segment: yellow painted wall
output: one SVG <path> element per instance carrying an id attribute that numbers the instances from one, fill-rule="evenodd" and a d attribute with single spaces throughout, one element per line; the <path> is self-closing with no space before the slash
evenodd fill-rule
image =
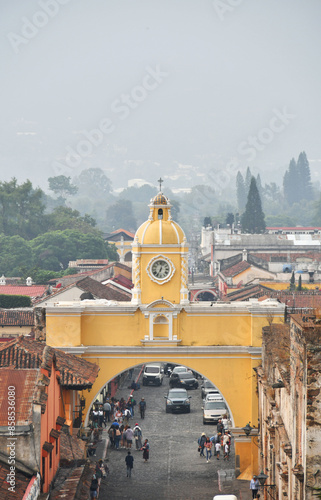
<path id="1" fill-rule="evenodd" d="M 142 295 L 141 297 L 142 303 L 150 303 L 159 299 L 162 295 L 170 302 L 178 304 L 180 301 L 180 283 L 181 278 L 180 274 L 181 268 L 181 257 L 179 253 L 180 247 L 174 252 L 167 249 L 163 249 L 160 251 L 146 248 L 146 252 L 153 250 L 153 254 L 148 253 L 141 255 L 141 267 L 143 272 L 141 274 L 141 285 Z M 144 272 L 147 268 L 150 260 L 158 254 L 163 255 L 171 260 L 175 267 L 175 273 L 170 281 L 161 285 L 157 284 L 151 280 L 146 272 Z"/>
<path id="2" fill-rule="evenodd" d="M 289 281 L 281 283 L 273 282 L 268 281 L 266 282 L 261 281 L 260 284 L 267 287 L 277 290 L 289 290 L 289 282 L 290 280 L 291 274 L 289 274 Z M 317 282 L 313 283 L 302 283 L 302 287 L 306 288 L 310 290 L 319 289 L 321 288 L 321 283 L 315 283 Z"/>
<path id="3" fill-rule="evenodd" d="M 149 355 L 142 355 L 135 358 L 124 355 L 121 359 L 115 355 L 113 360 L 110 356 L 107 360 L 97 355 L 83 356 L 86 360 L 99 364 L 100 371 L 91 391 L 84 394 L 86 398 L 86 408 L 85 413 L 89 410 L 90 406 L 105 385 L 118 374 L 136 365 L 154 361 L 165 362 L 171 362 L 184 365 L 200 373 L 214 383 L 223 395 L 230 409 L 235 426 L 239 427 L 243 427 L 248 421 L 252 421 L 253 414 L 252 412 L 253 406 L 256 400 L 255 389 L 253 393 L 253 383 L 252 362 L 250 358 L 245 355 L 237 359 L 232 355 L 223 355 L 210 359 L 205 353 L 196 360 L 188 356 L 171 356 L 164 353 L 156 356 Z"/>

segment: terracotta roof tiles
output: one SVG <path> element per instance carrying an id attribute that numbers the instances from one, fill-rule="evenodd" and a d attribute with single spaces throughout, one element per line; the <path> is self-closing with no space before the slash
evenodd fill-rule
<path id="1" fill-rule="evenodd" d="M 24 495 L 27 489 L 30 482 L 33 481 L 35 476 L 29 476 L 23 473 L 16 467 L 15 472 L 15 492 L 9 491 L 8 489 L 10 485 L 7 482 L 7 476 L 10 471 L 10 467 L 7 463 L 0 461 L 0 498 L 4 500 L 15 500 L 24 498 Z"/>
<path id="2" fill-rule="evenodd" d="M 46 285 L 29 285 L 31 286 L 25 285 L 1 285 L 0 288 L 0 294 L 13 295 L 22 295 L 32 297 L 39 297 L 43 296 L 46 291 L 47 287 Z"/>
<path id="3" fill-rule="evenodd" d="M 34 326 L 34 314 L 32 309 L 25 310 L 11 309 L 0 309 L 0 326 Z"/>
<path id="4" fill-rule="evenodd" d="M 73 355 L 65 353 L 62 351 L 48 346 L 42 342 L 27 339 L 21 336 L 0 346 L 0 367 L 13 367 L 17 369 L 26 368 L 38 368 L 42 367 L 50 372 L 54 361 L 57 369 L 60 373 L 60 384 L 66 387 L 78 389 L 83 388 L 91 388 L 98 374 L 99 367 L 95 364 Z"/>
<path id="5" fill-rule="evenodd" d="M 221 271 L 221 274 L 225 277 L 232 277 L 236 276 L 242 272 L 250 268 L 252 266 L 246 261 L 242 261 L 228 268 L 223 271 Z"/>

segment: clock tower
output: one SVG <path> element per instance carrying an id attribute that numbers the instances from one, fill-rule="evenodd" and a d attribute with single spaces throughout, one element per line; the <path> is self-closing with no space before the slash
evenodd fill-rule
<path id="1" fill-rule="evenodd" d="M 172 220 L 171 211 L 171 205 L 168 198 L 160 191 L 149 203 L 150 213 L 147 221 L 142 224 L 137 231 L 132 245 L 133 279 L 134 285 L 132 303 L 139 305 L 146 305 L 161 299 L 177 305 L 189 304 L 187 287 L 188 275 L 188 246 L 184 232 L 180 226 Z"/>

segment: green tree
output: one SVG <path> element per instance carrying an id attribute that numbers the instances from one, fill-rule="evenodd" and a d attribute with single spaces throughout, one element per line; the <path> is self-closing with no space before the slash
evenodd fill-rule
<path id="1" fill-rule="evenodd" d="M 0 182 L 0 232 L 8 236 L 18 235 L 26 239 L 31 239 L 39 234 L 44 229 L 44 211 L 45 207 L 42 200 L 43 196 L 43 192 L 40 188 L 34 189 L 31 182 L 28 180 L 20 185 L 17 183 L 17 179 L 13 178 L 8 182 Z"/>
<path id="2" fill-rule="evenodd" d="M 247 198 L 249 191 L 251 183 L 252 175 L 251 171 L 249 167 L 247 167 L 245 179 L 245 193 Z"/>
<path id="3" fill-rule="evenodd" d="M 48 232 L 36 238 L 30 242 L 33 252 L 34 260 L 34 264 L 37 268 L 58 271 L 67 268 L 69 261 L 79 259 L 104 259 L 108 258 L 112 259 L 116 256 L 114 246 L 108 245 L 100 235 L 88 233 L 84 234 L 79 231 L 67 229 L 63 231 L 56 231 Z"/>
<path id="4" fill-rule="evenodd" d="M 31 249 L 30 242 L 25 240 L 19 236 L 6 236 L 2 234 L 0 237 L 0 272 L 6 276 L 20 276 L 20 268 L 25 265 L 31 267 L 33 258 Z"/>
<path id="5" fill-rule="evenodd" d="M 301 274 L 299 277 L 297 290 L 300 291 L 302 291 L 302 279 Z"/>
<path id="6" fill-rule="evenodd" d="M 300 198 L 299 196 L 300 201 L 302 199 L 310 200 L 313 195 L 312 189 L 310 169 L 308 160 L 305 152 L 301 152 L 298 157 L 297 166 L 299 178 Z"/>
<path id="7" fill-rule="evenodd" d="M 210 226 L 212 225 L 211 217 L 207 216 L 204 218 L 203 227 L 207 228 L 205 227 Z"/>
<path id="8" fill-rule="evenodd" d="M 253 176 L 251 182 L 246 206 L 245 211 L 242 216 L 242 227 L 244 232 L 253 233 L 263 233 L 266 227 L 264 218 L 264 214 L 262 210 L 261 200 L 259 194 L 256 184 L 255 178 Z"/>
<path id="9" fill-rule="evenodd" d="M 73 179 L 74 184 L 78 187 L 80 197 L 81 196 L 87 196 L 96 200 L 107 196 L 111 192 L 112 186 L 110 179 L 106 176 L 103 170 L 99 168 L 90 168 L 82 171 L 78 176 Z"/>
<path id="10" fill-rule="evenodd" d="M 247 198 L 245 186 L 244 179 L 241 173 L 238 171 L 236 178 L 236 185 L 237 205 L 239 210 L 244 210 L 246 204 L 246 200 Z"/>
<path id="11" fill-rule="evenodd" d="M 292 274 L 290 280 L 290 290 L 294 290 L 295 288 L 295 278 L 294 271 L 292 271 Z"/>
<path id="12" fill-rule="evenodd" d="M 133 206 L 131 201 L 122 199 L 118 199 L 116 203 L 107 208 L 106 215 L 106 223 L 110 231 L 112 231 L 121 228 L 133 232 L 135 232 L 137 228 L 136 220 L 133 214 Z"/>
<path id="13" fill-rule="evenodd" d="M 230 225 L 231 227 L 235 220 L 234 214 L 230 212 L 229 212 L 226 217 L 226 224 Z"/>
<path id="14" fill-rule="evenodd" d="M 71 184 L 71 178 L 63 175 L 48 178 L 49 188 L 52 191 L 57 195 L 63 200 L 65 201 L 66 197 L 69 195 L 74 195 L 77 193 L 78 189 L 76 186 Z"/>
<path id="15" fill-rule="evenodd" d="M 295 202 L 299 201 L 300 185 L 299 174 L 298 170 L 297 165 L 293 157 L 290 162 L 289 167 L 284 176 L 283 181 L 284 196 L 287 202 L 291 205 Z"/>
<path id="16" fill-rule="evenodd" d="M 62 230 L 69 229 L 74 229 L 82 232 L 83 233 L 97 233 L 97 230 L 95 230 L 96 222 L 90 215 L 86 214 L 82 217 L 78 210 L 74 210 L 68 207 L 58 206 L 60 207 L 55 208 L 51 214 L 47 215 L 47 227 L 48 231 Z"/>

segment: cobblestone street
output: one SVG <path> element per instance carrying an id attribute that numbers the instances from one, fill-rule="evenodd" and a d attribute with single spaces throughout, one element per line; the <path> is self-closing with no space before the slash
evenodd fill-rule
<path id="1" fill-rule="evenodd" d="M 159 499 L 192 500 L 213 499 L 214 495 L 223 493 L 236 495 L 238 499 L 250 499 L 248 482 L 234 480 L 234 466 L 235 458 L 233 440 L 230 461 L 224 461 L 222 452 L 219 461 L 213 456 L 208 464 L 205 458 L 201 458 L 198 452 L 198 445 L 197 440 L 203 431 L 211 437 L 216 431 L 216 426 L 202 424 L 202 401 L 200 389 L 188 391 L 191 397 L 191 414 L 166 414 L 164 396 L 168 390 L 168 380 L 166 376 L 161 387 L 148 386 L 134 392 L 134 396 L 138 404 L 141 397 L 145 398 L 147 405 L 145 420 L 140 418 L 137 408 L 134 419 L 129 421 L 132 428 L 136 422 L 141 426 L 144 439 L 148 438 L 150 445 L 150 459 L 146 464 L 143 460 L 141 451 L 135 451 L 135 442 L 132 451 L 134 459 L 134 467 L 131 478 L 127 478 L 125 460 L 127 452 L 125 449 L 116 450 L 108 448 L 107 455 L 110 472 L 106 480 L 102 482 L 99 499 L 112 499 L 155 500 Z M 126 382 L 117 393 L 117 398 L 123 397 L 127 398 L 130 392 Z M 138 374 L 137 368 L 134 375 Z"/>

